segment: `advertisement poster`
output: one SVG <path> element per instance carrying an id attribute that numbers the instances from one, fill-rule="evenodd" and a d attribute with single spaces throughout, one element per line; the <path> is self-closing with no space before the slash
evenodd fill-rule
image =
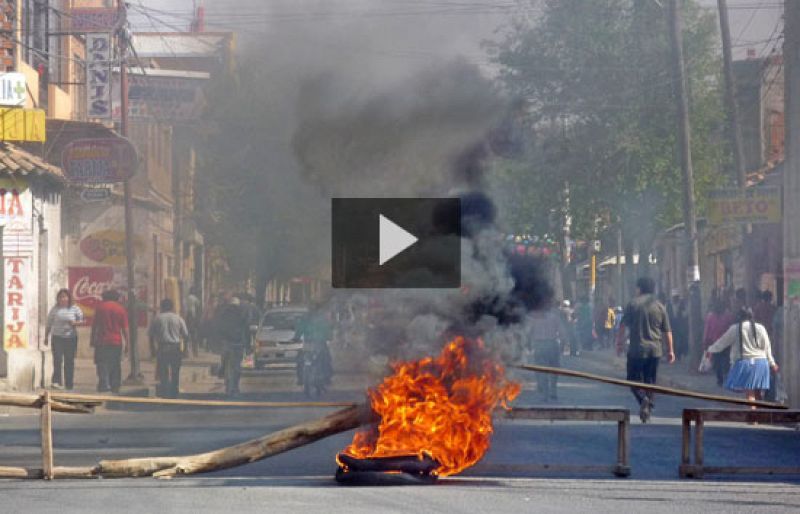
<path id="1" fill-rule="evenodd" d="M 68 274 L 69 289 L 72 293 L 74 301 L 83 311 L 85 320 L 84 325 L 91 325 L 96 307 L 101 301 L 102 292 L 112 289 L 120 291 L 121 299 L 124 305 L 127 288 L 125 287 L 126 279 L 124 268 L 116 268 L 109 266 L 98 266 L 96 267 L 68 267 Z M 143 307 L 147 301 L 147 288 L 143 286 L 138 288 L 137 295 L 140 307 L 138 314 L 138 325 L 142 327 L 147 326 L 147 313 Z"/>

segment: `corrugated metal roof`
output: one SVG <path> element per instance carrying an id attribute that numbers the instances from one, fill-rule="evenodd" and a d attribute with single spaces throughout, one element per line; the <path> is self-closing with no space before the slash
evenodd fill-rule
<path id="1" fill-rule="evenodd" d="M 0 175 L 24 176 L 31 175 L 42 177 L 60 182 L 65 182 L 65 178 L 60 168 L 51 164 L 31 153 L 13 144 L 5 142 L 0 142 Z"/>

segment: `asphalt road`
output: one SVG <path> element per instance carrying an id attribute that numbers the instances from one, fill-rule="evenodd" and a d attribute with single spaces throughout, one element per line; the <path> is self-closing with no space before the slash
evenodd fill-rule
<path id="1" fill-rule="evenodd" d="M 631 437 L 631 478 L 617 480 L 608 472 L 540 472 L 532 464 L 613 464 L 617 432 L 614 424 L 498 421 L 492 448 L 482 461 L 461 476 L 447 478 L 432 486 L 351 488 L 334 484 L 334 454 L 348 443 L 352 434 L 342 434 L 264 461 L 203 476 L 162 481 L 147 479 L 63 481 L 0 481 L 0 512 L 208 512 L 230 511 L 317 512 L 560 512 L 798 512 L 800 508 L 800 477 L 718 477 L 701 481 L 677 479 L 680 442 L 679 417 L 682 407 L 701 404 L 680 398 L 659 397 L 652 425 L 641 425 L 634 414 Z M 105 411 L 92 416 L 56 415 L 55 424 L 56 465 L 89 465 L 100 459 L 194 453 L 232 444 L 329 412 L 317 409 L 252 411 L 242 410 L 155 409 L 132 412 Z M 706 433 L 706 464 L 797 465 L 800 460 L 800 433 L 783 427 L 710 425 Z M 0 465 L 40 466 L 37 415 L 0 417 Z M 563 380 L 559 392 L 561 405 L 610 405 L 634 408 L 633 398 L 625 389 L 575 380 Z M 571 361 L 568 366 L 603 372 L 592 361 Z M 250 395 L 254 398 L 298 398 L 298 392 Z M 525 389 L 517 405 L 535 405 L 534 392 Z M 359 399 L 357 390 L 331 393 L 337 399 Z M 260 377 L 253 377 L 247 385 L 254 391 L 262 385 Z"/>

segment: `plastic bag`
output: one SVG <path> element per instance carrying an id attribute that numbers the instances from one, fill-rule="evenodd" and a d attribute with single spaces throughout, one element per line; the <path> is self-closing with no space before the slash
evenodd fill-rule
<path id="1" fill-rule="evenodd" d="M 713 362 L 711 356 L 707 354 L 705 354 L 702 359 L 699 366 L 698 371 L 700 373 L 706 373 L 710 372 L 713 368 Z"/>

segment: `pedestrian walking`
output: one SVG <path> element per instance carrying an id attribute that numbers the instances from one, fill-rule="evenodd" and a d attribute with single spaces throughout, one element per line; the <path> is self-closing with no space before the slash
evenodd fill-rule
<path id="1" fill-rule="evenodd" d="M 58 389 L 64 387 L 68 390 L 72 390 L 74 386 L 74 363 L 77 350 L 78 340 L 77 326 L 84 321 L 83 313 L 79 306 L 75 305 L 69 289 L 62 289 L 57 292 L 56 303 L 50 311 L 47 318 L 46 325 L 45 340 L 51 342 L 53 357 L 53 364 L 52 387 Z"/>
<path id="2" fill-rule="evenodd" d="M 568 331 L 556 306 L 553 305 L 542 311 L 533 311 L 529 317 L 529 325 L 528 338 L 532 347 L 533 363 L 541 366 L 560 367 L 561 341 L 568 337 Z M 545 373 L 536 373 L 537 390 L 543 402 L 557 401 L 557 375 Z"/>
<path id="3" fill-rule="evenodd" d="M 181 363 L 185 347 L 190 335 L 185 322 L 174 310 L 174 302 L 170 299 L 163 299 L 160 304 L 160 313 L 153 319 L 148 330 L 151 347 L 155 350 L 157 357 L 157 372 L 159 383 L 159 396 L 170 398 L 176 398 L 179 393 L 179 380 Z"/>
<path id="4" fill-rule="evenodd" d="M 642 277 L 637 280 L 637 295 L 628 305 L 624 311 L 623 318 L 617 338 L 617 354 L 621 355 L 627 330 L 630 343 L 627 354 L 627 379 L 648 384 L 656 384 L 659 362 L 664 353 L 663 345 L 667 345 L 667 357 L 670 364 L 674 363 L 675 359 L 671 328 L 665 306 L 654 296 L 655 282 L 651 277 Z M 640 418 L 643 423 L 649 422 L 654 406 L 654 396 L 652 392 L 645 392 L 638 388 L 631 389 L 640 406 Z"/>
<path id="5" fill-rule="evenodd" d="M 202 314 L 201 303 L 197 290 L 195 287 L 191 287 L 184 304 L 185 307 L 184 311 L 185 321 L 189 335 L 184 354 L 187 356 L 191 349 L 191 354 L 196 358 L 199 354 L 200 345 L 199 332 Z"/>
<path id="6" fill-rule="evenodd" d="M 234 396 L 240 393 L 239 385 L 241 374 L 241 364 L 250 341 L 250 333 L 246 315 L 241 307 L 239 299 L 226 293 L 223 297 L 223 303 L 217 308 L 213 322 L 216 342 L 218 341 L 222 352 L 221 365 L 221 374 L 225 381 L 225 395 Z"/>
<path id="7" fill-rule="evenodd" d="M 569 353 L 569 355 L 574 356 L 578 354 L 578 344 L 575 332 L 573 313 L 570 301 L 566 299 L 561 302 L 560 311 L 561 316 L 566 332 L 565 337 L 561 340 L 562 349 L 562 353 Z"/>
<path id="8" fill-rule="evenodd" d="M 130 339 L 128 317 L 126 309 L 119 302 L 120 296 L 116 290 L 108 290 L 101 294 L 102 301 L 96 306 L 91 332 L 91 344 L 95 351 L 95 360 L 98 378 L 97 392 L 111 392 L 118 393 L 121 385 L 121 360 L 126 353 Z"/>
<path id="9" fill-rule="evenodd" d="M 591 305 L 588 297 L 584 295 L 581 299 L 575 311 L 575 323 L 576 333 L 581 349 L 586 350 L 592 350 L 596 334 L 594 327 L 594 318 Z"/>
<path id="10" fill-rule="evenodd" d="M 298 322 L 293 339 L 303 342 L 303 348 L 298 354 L 296 362 L 297 380 L 298 385 L 303 385 L 305 380 L 304 373 L 306 356 L 317 357 L 324 385 L 329 385 L 333 374 L 332 358 L 328 344 L 332 337 L 332 326 L 327 312 L 322 301 L 316 300 L 311 305 L 307 314 Z"/>
<path id="11" fill-rule="evenodd" d="M 754 316 L 751 309 L 745 307 L 739 310 L 737 322 L 733 325 L 713 344 L 707 349 L 707 356 L 730 347 L 730 357 L 731 369 L 725 382 L 725 387 L 732 391 L 743 392 L 748 400 L 761 400 L 764 394 L 770 387 L 770 369 L 774 372 L 778 373 L 778 366 L 774 359 L 771 349 L 771 343 L 766 328 L 761 324 L 754 321 Z"/>
<path id="12" fill-rule="evenodd" d="M 706 317 L 704 328 L 703 343 L 706 350 L 726 332 L 734 322 L 734 318 L 728 309 L 724 298 L 718 295 L 713 295 L 711 302 L 710 310 Z M 713 368 L 715 372 L 717 385 L 722 386 L 729 367 L 729 348 L 714 354 L 712 360 Z"/>

